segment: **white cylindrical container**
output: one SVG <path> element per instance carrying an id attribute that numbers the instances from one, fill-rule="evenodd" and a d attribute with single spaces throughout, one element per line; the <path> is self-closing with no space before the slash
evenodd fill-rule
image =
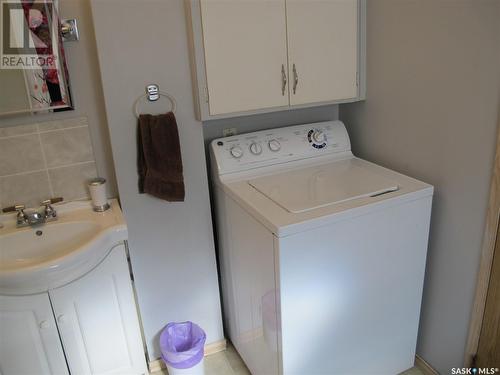
<path id="1" fill-rule="evenodd" d="M 175 368 L 166 363 L 167 368 L 168 372 L 169 375 L 203 375 L 205 374 L 204 365 L 204 358 L 202 358 L 200 362 L 194 366 L 190 368 L 185 369 L 181 369 Z"/>
<path id="2" fill-rule="evenodd" d="M 92 201 L 93 209 L 97 212 L 101 212 L 105 211 L 110 208 L 107 198 L 106 193 L 106 179 L 98 177 L 93 179 L 89 181 L 89 189 Z"/>

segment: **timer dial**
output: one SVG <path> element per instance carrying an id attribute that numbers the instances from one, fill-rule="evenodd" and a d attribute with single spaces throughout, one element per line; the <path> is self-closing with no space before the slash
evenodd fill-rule
<path id="1" fill-rule="evenodd" d="M 230 149 L 230 153 L 234 158 L 238 159 L 242 157 L 243 155 L 243 151 L 241 147 L 239 146 L 234 146 Z"/>
<path id="2" fill-rule="evenodd" d="M 318 129 L 311 129 L 307 134 L 307 138 L 312 147 L 313 147 L 317 149 L 321 149 L 327 146 L 327 139 L 326 135 L 322 130 Z"/>
<path id="3" fill-rule="evenodd" d="M 326 140 L 326 136 L 323 131 L 319 130 L 315 130 L 312 134 L 312 138 L 315 143 L 320 144 L 324 143 Z"/>
<path id="4" fill-rule="evenodd" d="M 268 146 L 271 151 L 276 152 L 280 150 L 281 149 L 281 145 L 279 141 L 275 139 L 273 139 L 268 142 Z"/>

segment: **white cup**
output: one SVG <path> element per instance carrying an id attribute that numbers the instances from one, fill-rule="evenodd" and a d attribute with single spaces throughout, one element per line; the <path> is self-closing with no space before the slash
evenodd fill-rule
<path id="1" fill-rule="evenodd" d="M 92 200 L 93 209 L 97 212 L 103 212 L 110 208 L 106 195 L 106 179 L 98 177 L 89 181 L 89 189 Z"/>

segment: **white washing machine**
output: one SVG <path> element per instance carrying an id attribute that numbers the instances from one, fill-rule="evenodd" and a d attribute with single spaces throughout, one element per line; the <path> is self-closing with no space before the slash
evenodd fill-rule
<path id="1" fill-rule="evenodd" d="M 397 374 L 413 366 L 414 362 L 427 249 L 433 187 L 427 184 L 355 157 L 350 150 L 350 140 L 342 122 L 334 121 L 294 126 L 217 139 L 211 143 L 212 174 L 215 187 L 220 269 L 226 332 L 253 375 Z"/>

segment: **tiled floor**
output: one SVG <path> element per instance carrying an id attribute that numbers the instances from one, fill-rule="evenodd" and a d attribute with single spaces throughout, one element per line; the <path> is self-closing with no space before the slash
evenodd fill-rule
<path id="1" fill-rule="evenodd" d="M 250 375 L 249 371 L 240 357 L 232 345 L 229 342 L 227 350 L 205 357 L 205 375 Z M 424 375 L 418 368 L 414 367 L 400 375 Z M 167 370 L 163 370 L 163 374 L 168 375 Z"/>
<path id="2" fill-rule="evenodd" d="M 228 342 L 228 346 L 225 351 L 208 356 L 205 359 L 205 365 L 206 375 L 250 375 L 249 371 L 239 355 L 233 346 Z"/>

